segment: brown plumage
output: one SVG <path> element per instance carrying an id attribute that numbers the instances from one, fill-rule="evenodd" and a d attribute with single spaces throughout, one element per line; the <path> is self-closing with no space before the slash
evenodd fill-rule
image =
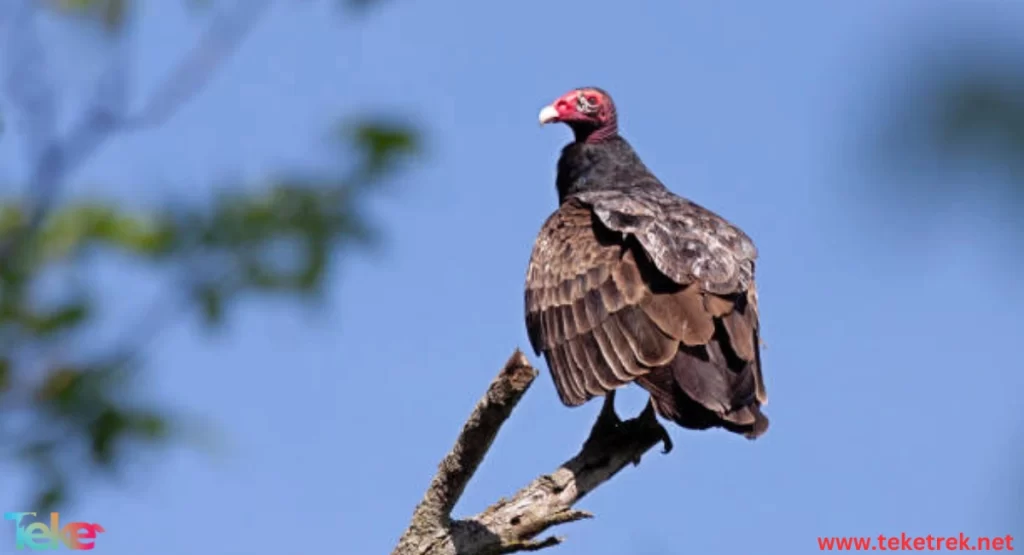
<path id="1" fill-rule="evenodd" d="M 561 401 L 573 407 L 633 382 L 648 391 L 657 414 L 691 430 L 721 427 L 754 439 L 766 431 L 769 422 L 760 409 L 767 399 L 761 371 L 758 306 L 754 276 L 755 246 L 743 232 L 719 216 L 668 191 L 647 169 L 626 141 L 618 136 L 614 105 L 606 92 L 591 87 L 572 91 L 541 113 L 541 119 L 569 123 L 577 138 L 564 149 L 558 165 L 559 207 L 546 221 L 537 237 L 527 272 L 525 298 L 527 328 L 533 349 L 546 359 Z"/>

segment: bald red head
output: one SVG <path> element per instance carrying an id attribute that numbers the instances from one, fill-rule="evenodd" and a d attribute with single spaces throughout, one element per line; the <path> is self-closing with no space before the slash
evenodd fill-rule
<path id="1" fill-rule="evenodd" d="M 597 142 L 616 135 L 618 131 L 616 110 L 610 95 L 600 88 L 594 87 L 581 87 L 573 90 L 563 95 L 541 110 L 539 117 L 541 125 L 556 122 L 566 123 L 572 129 L 578 142 Z"/>

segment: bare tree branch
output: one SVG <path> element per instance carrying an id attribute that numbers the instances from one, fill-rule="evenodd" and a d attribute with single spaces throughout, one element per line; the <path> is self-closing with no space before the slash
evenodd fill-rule
<path id="1" fill-rule="evenodd" d="M 452 520 L 450 513 L 503 424 L 538 374 L 517 348 L 476 406 L 449 454 L 444 458 L 423 499 L 414 512 L 411 522 L 391 555 L 489 555 L 536 551 L 560 544 L 564 538 L 551 536 L 540 540 L 534 539 L 551 527 L 592 517 L 590 513 L 572 508 L 578 501 L 611 478 L 630 463 L 638 464 L 642 455 L 663 439 L 657 431 L 644 426 L 631 426 L 632 421 L 626 421 L 610 434 L 596 425 L 579 453 L 551 473 L 540 476 L 521 489 L 511 499 L 502 499 L 482 512 L 464 520 Z"/>
<path id="2" fill-rule="evenodd" d="M 207 83 L 223 60 L 235 50 L 255 23 L 271 4 L 271 0 L 249 0 L 241 3 L 236 13 L 218 14 L 193 49 L 178 64 L 139 113 L 120 122 L 123 128 L 132 130 L 159 125 L 165 121 Z"/>

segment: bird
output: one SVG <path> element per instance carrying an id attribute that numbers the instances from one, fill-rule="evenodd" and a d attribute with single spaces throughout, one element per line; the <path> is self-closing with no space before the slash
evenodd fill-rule
<path id="1" fill-rule="evenodd" d="M 642 429 L 655 430 L 667 454 L 673 445 L 658 416 L 688 430 L 724 429 L 752 440 L 767 432 L 769 421 L 761 409 L 768 401 L 761 365 L 760 327 L 755 272 L 758 250 L 748 235 L 720 215 L 670 191 L 648 168 L 619 130 L 617 109 L 610 94 L 600 87 L 579 87 L 564 94 L 539 112 L 540 126 L 561 122 L 571 129 L 574 140 L 561 149 L 555 182 L 559 206 L 540 227 L 525 274 L 525 322 L 532 350 L 545 359 L 562 405 L 574 408 L 602 395 L 605 400 L 595 427 L 614 428 L 622 423 L 614 409 L 614 392 L 633 382 L 650 394 L 646 405 L 635 421 Z"/>

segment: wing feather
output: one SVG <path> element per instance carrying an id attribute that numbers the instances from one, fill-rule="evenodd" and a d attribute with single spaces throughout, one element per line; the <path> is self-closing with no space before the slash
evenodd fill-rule
<path id="1" fill-rule="evenodd" d="M 747 316 L 735 310 L 723 317 L 722 321 L 728 336 L 728 343 L 737 356 L 745 361 L 753 361 L 755 357 L 754 332 L 752 325 Z"/>
<path id="2" fill-rule="evenodd" d="M 623 384 L 630 382 L 638 375 L 643 375 L 640 371 L 632 372 L 628 369 L 634 366 L 633 359 L 628 351 L 628 344 L 622 349 L 617 349 L 609 337 L 603 325 L 596 327 L 593 331 L 593 336 L 597 345 L 600 350 L 601 356 L 611 372 L 616 382 Z"/>
<path id="3" fill-rule="evenodd" d="M 704 305 L 702 293 L 698 285 L 692 284 L 672 293 L 647 296 L 640 305 L 649 318 L 655 322 L 659 328 L 671 337 L 689 346 L 706 344 L 710 340 L 714 330 L 713 318 Z"/>
<path id="4" fill-rule="evenodd" d="M 629 306 L 617 312 L 614 316 L 620 330 L 625 337 L 638 361 L 649 368 L 664 365 L 673 358 L 678 347 L 678 341 L 664 334 L 647 316 L 639 306 Z"/>
<path id="5" fill-rule="evenodd" d="M 627 301 L 618 289 L 614 280 L 607 280 L 601 284 L 598 290 L 604 309 L 608 313 L 613 313 L 621 309 L 627 305 Z"/>
<path id="6" fill-rule="evenodd" d="M 755 251 L 744 234 L 691 203 L 672 217 L 665 216 L 661 200 L 646 199 L 641 209 L 630 215 L 628 198 L 601 205 L 585 199 L 569 199 L 546 221 L 535 244 L 528 271 L 525 296 L 527 328 L 534 350 L 545 355 L 561 401 L 574 407 L 635 380 L 650 393 L 658 413 L 692 429 L 719 425 L 755 438 L 767 429 L 767 420 L 758 408 L 767 400 L 761 373 L 757 298 L 753 277 Z"/>
<path id="7" fill-rule="evenodd" d="M 617 356 L 622 363 L 624 370 L 634 377 L 642 376 L 650 371 L 650 369 L 641 365 L 635 355 L 635 351 L 621 328 L 616 320 L 609 319 L 601 326 L 606 335 Z"/>
<path id="8" fill-rule="evenodd" d="M 640 302 L 648 291 L 643 279 L 637 267 L 635 258 L 633 256 L 632 251 L 626 251 L 620 263 L 613 266 L 611 273 L 613 281 L 613 285 L 622 301 L 622 303 L 631 305 Z"/>
<path id="9" fill-rule="evenodd" d="M 558 361 L 558 370 L 554 371 L 558 373 L 566 390 L 559 392 L 564 402 L 567 398 L 569 400 L 565 403 L 571 406 L 577 406 L 589 399 L 585 391 L 582 381 L 578 375 L 579 372 L 574 367 L 567 343 L 562 343 L 552 350 Z"/>

